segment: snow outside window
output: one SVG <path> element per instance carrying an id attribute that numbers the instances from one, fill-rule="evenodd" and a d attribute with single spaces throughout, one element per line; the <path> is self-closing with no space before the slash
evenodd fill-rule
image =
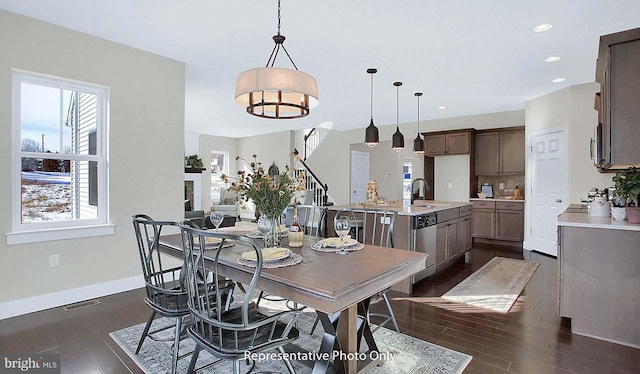
<path id="1" fill-rule="evenodd" d="M 13 186 L 13 232 L 106 225 L 108 221 L 107 191 L 107 149 L 106 128 L 108 88 L 50 77 L 13 72 L 13 147 L 14 163 Z"/>

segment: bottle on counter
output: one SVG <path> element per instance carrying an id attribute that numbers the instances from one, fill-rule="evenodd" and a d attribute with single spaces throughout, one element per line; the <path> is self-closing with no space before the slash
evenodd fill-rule
<path id="1" fill-rule="evenodd" d="M 519 198 L 522 196 L 521 193 L 521 192 L 518 186 L 517 185 L 513 191 L 513 194 L 514 198 L 518 199 Z"/>
<path id="2" fill-rule="evenodd" d="M 304 244 L 302 243 L 304 235 L 303 231 L 299 223 L 299 219 L 298 212 L 297 208 L 294 208 L 293 218 L 290 226 L 288 235 L 289 241 L 289 247 L 300 247 Z"/>

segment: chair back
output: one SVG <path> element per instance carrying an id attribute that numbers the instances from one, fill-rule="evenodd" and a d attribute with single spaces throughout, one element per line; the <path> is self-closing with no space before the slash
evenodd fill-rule
<path id="1" fill-rule="evenodd" d="M 197 341 L 207 347 L 210 352 L 219 358 L 236 360 L 243 357 L 245 351 L 267 350 L 276 347 L 283 340 L 290 339 L 289 335 L 295 318 L 283 324 L 280 320 L 288 311 L 268 317 L 260 315 L 252 303 L 252 297 L 259 279 L 263 262 L 261 247 L 256 240 L 219 231 L 207 231 L 181 224 L 185 263 L 186 283 L 191 322 L 188 332 Z M 220 273 L 220 257 L 237 256 L 229 253 L 228 241 L 235 242 L 234 247 L 241 247 L 250 252 L 254 252 L 256 257 L 255 268 L 247 268 L 252 274 L 244 295 L 232 305 L 231 310 L 226 310 L 222 296 L 225 291 L 224 277 Z M 202 287 L 199 275 L 208 271 L 213 275 L 208 287 Z"/>
<path id="2" fill-rule="evenodd" d="M 177 226 L 177 222 L 165 221 L 155 221 L 147 215 L 140 214 L 132 216 L 132 220 L 138 247 L 147 296 L 146 301 L 153 308 L 165 316 L 187 315 L 186 291 L 181 287 L 181 267 L 171 267 L 164 263 L 159 248 L 159 238 L 164 226 Z"/>
<path id="3" fill-rule="evenodd" d="M 339 217 L 345 217 L 349 219 L 351 227 L 351 234 L 353 238 L 362 243 L 386 247 L 394 247 L 394 227 L 396 218 L 398 214 L 397 211 L 392 210 L 368 208 L 343 208 L 337 212 L 334 218 L 334 222 Z"/>
<path id="4" fill-rule="evenodd" d="M 320 237 L 326 237 L 326 223 L 327 207 L 323 206 L 309 205 L 304 205 L 300 204 L 298 205 L 291 205 L 287 207 L 286 212 L 285 224 L 288 226 L 292 223 L 294 208 L 297 208 L 298 212 L 299 223 L 305 235 Z"/>

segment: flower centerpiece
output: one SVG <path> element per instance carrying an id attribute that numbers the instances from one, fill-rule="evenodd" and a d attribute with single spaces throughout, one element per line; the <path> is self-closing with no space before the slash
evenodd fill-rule
<path id="1" fill-rule="evenodd" d="M 287 166 L 283 172 L 271 175 L 267 173 L 261 163 L 257 159 L 257 155 L 252 155 L 253 161 L 248 161 L 237 156 L 235 160 L 241 160 L 247 165 L 246 169 L 237 171 L 237 177 L 235 181 L 231 181 L 229 177 L 223 174 L 221 177 L 226 183 L 230 183 L 229 190 L 238 193 L 244 202 L 252 201 L 258 211 L 272 221 L 277 222 L 279 217 L 288 205 L 293 202 L 297 191 L 301 191 L 306 189 L 303 170 L 297 178 L 291 175 L 292 170 Z M 277 231 L 277 227 L 272 230 Z"/>

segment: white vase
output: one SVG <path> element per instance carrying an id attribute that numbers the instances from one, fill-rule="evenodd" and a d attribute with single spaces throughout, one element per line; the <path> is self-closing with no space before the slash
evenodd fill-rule
<path id="1" fill-rule="evenodd" d="M 626 211 L 624 207 L 611 207 L 611 214 L 615 220 L 624 220 L 626 217 Z"/>

